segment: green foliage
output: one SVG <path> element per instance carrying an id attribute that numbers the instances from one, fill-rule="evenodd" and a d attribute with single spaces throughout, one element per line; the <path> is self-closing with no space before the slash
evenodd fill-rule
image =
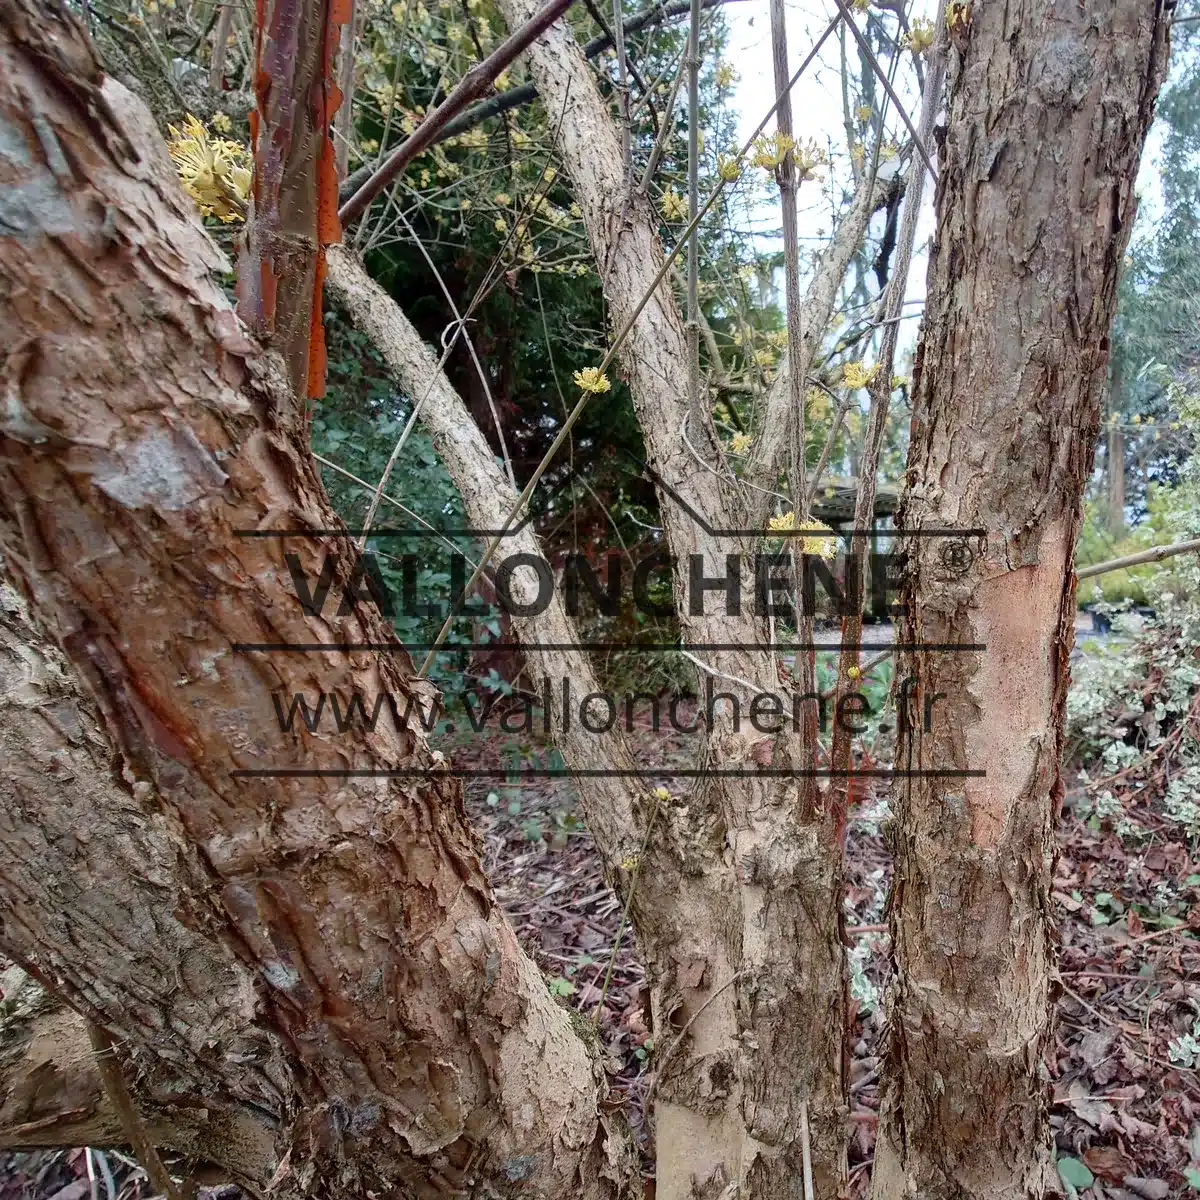
<path id="1" fill-rule="evenodd" d="M 1084 521 L 1077 544 L 1076 565 L 1081 568 L 1132 555 L 1155 546 L 1169 543 L 1187 536 L 1172 518 L 1176 499 L 1171 488 L 1157 487 L 1148 492 L 1145 518 L 1136 526 L 1115 535 L 1107 523 L 1106 514 L 1096 500 L 1085 503 Z M 1163 569 L 1159 563 L 1149 563 L 1111 572 L 1080 582 L 1077 598 L 1081 604 L 1105 603 L 1109 605 L 1148 604 L 1147 586 Z"/>
<path id="2" fill-rule="evenodd" d="M 1127 475 L 1127 505 L 1138 514 L 1153 484 L 1171 484 L 1194 443 L 1194 433 L 1184 420 L 1190 394 L 1180 377 L 1195 361 L 1200 314 L 1200 229 L 1195 220 L 1195 207 L 1200 194 L 1200 56 L 1197 52 L 1195 27 L 1181 26 L 1173 49 L 1171 75 L 1159 98 L 1155 126 L 1159 150 L 1148 163 L 1161 190 L 1161 208 L 1151 202 L 1143 206 L 1131 240 L 1119 286 L 1118 310 L 1112 333 L 1112 391 L 1108 421 L 1120 424 L 1125 436 L 1125 461 L 1137 467 Z"/>

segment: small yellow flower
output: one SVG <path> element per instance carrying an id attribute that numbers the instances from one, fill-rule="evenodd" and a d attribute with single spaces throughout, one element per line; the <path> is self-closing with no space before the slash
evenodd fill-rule
<path id="1" fill-rule="evenodd" d="M 230 117 L 222 111 L 217 111 L 211 118 L 210 123 L 213 129 L 223 133 L 231 132 L 232 124 Z"/>
<path id="2" fill-rule="evenodd" d="M 661 208 L 664 218 L 669 221 L 677 221 L 685 219 L 688 213 L 688 204 L 681 195 L 675 191 L 673 187 L 668 186 L 662 197 Z"/>
<path id="3" fill-rule="evenodd" d="M 862 671 L 860 667 L 856 665 L 853 665 L 848 668 L 847 673 L 848 677 L 855 680 L 859 679 L 862 675 Z"/>
<path id="4" fill-rule="evenodd" d="M 379 149 L 379 140 L 371 138 L 372 139 L 363 139 L 361 143 L 361 150 L 366 154 L 373 154 Z"/>
<path id="5" fill-rule="evenodd" d="M 798 181 L 803 182 L 818 178 L 817 168 L 829 162 L 827 156 L 814 140 L 810 139 L 803 143 L 796 145 L 793 151 L 793 159 L 796 167 Z"/>
<path id="6" fill-rule="evenodd" d="M 666 787 L 660 786 L 654 790 L 655 798 L 663 802 L 669 801 L 672 797 L 670 792 Z"/>
<path id="7" fill-rule="evenodd" d="M 805 536 L 799 538 L 801 553 L 824 559 L 832 559 L 836 556 L 837 541 L 833 531 L 819 522 L 812 521 L 796 528 L 804 532 Z"/>
<path id="8" fill-rule="evenodd" d="M 916 54 L 924 54 L 932 46 L 934 38 L 934 27 L 932 22 L 923 18 L 916 18 L 912 23 L 910 30 L 904 37 L 902 43 L 905 48 Z"/>
<path id="9" fill-rule="evenodd" d="M 584 276 L 588 274 L 588 268 L 586 264 L 582 262 L 575 264 L 574 271 L 575 276 Z"/>
<path id="10" fill-rule="evenodd" d="M 717 154 L 717 171 L 720 178 L 726 182 L 734 182 L 738 180 L 741 174 L 742 167 L 740 158 L 734 155 Z"/>
<path id="11" fill-rule="evenodd" d="M 851 146 L 850 156 L 855 167 L 861 169 L 865 162 L 865 147 L 863 143 L 857 141 Z"/>
<path id="12" fill-rule="evenodd" d="M 494 221 L 494 227 L 497 232 L 503 234 L 508 233 L 508 226 L 506 220 L 503 218 L 496 218 Z"/>
<path id="13" fill-rule="evenodd" d="M 553 167 L 547 167 L 543 172 L 542 177 L 543 181 L 549 184 L 554 182 L 557 176 L 557 170 Z"/>
<path id="14" fill-rule="evenodd" d="M 569 207 L 569 211 L 572 217 L 577 219 L 582 217 L 582 211 L 578 203 L 572 202 Z"/>
<path id="15" fill-rule="evenodd" d="M 496 78 L 494 82 L 494 87 L 499 91 L 505 90 L 509 87 L 510 79 L 508 71 L 504 70 Z"/>
<path id="16" fill-rule="evenodd" d="M 630 872 L 635 871 L 638 867 L 640 860 L 639 854 L 634 854 L 627 857 L 620 863 L 621 869 Z"/>
<path id="17" fill-rule="evenodd" d="M 610 390 L 611 384 L 606 374 L 594 367 L 587 367 L 574 373 L 573 378 L 576 385 L 580 390 L 590 393 L 603 393 Z"/>
<path id="18" fill-rule="evenodd" d="M 751 439 L 749 435 L 743 432 L 739 432 L 733 435 L 730 444 L 731 451 L 736 454 L 742 454 L 749 449 L 751 443 Z"/>
<path id="19" fill-rule="evenodd" d="M 502 192 L 497 192 L 493 198 L 496 204 L 506 208 L 512 204 L 512 198 L 508 193 Z"/>
<path id="20" fill-rule="evenodd" d="M 756 166 L 768 171 L 772 171 L 782 164 L 788 152 L 794 146 L 794 138 L 777 130 L 772 136 L 760 135 L 753 143 L 754 155 L 752 161 Z"/>
<path id="21" fill-rule="evenodd" d="M 460 210 L 464 211 L 469 210 L 472 206 L 472 200 L 465 198 L 460 201 Z"/>
<path id="22" fill-rule="evenodd" d="M 168 126 L 171 137 L 168 146 L 169 154 L 176 166 L 183 188 L 196 202 L 203 216 L 214 216 L 226 223 L 244 218 L 252 179 L 249 155 L 245 147 L 234 141 L 210 137 L 208 130 L 195 116 L 188 114 L 182 130 Z"/>
<path id="23" fill-rule="evenodd" d="M 860 360 L 843 365 L 842 384 L 851 389 L 857 389 L 867 387 L 873 381 L 879 370 L 879 363 L 868 370 Z"/>
<path id="24" fill-rule="evenodd" d="M 870 119 L 873 111 L 872 106 L 868 104 L 859 105 L 855 110 L 855 115 L 859 121 L 864 122 Z"/>
<path id="25" fill-rule="evenodd" d="M 716 72 L 716 83 L 719 88 L 723 89 L 728 87 L 738 79 L 738 76 L 731 64 L 723 62 L 718 64 Z"/>
<path id="26" fill-rule="evenodd" d="M 794 512 L 789 511 L 787 513 L 771 517 L 768 523 L 768 529 L 778 532 L 791 530 L 795 528 L 795 517 Z"/>

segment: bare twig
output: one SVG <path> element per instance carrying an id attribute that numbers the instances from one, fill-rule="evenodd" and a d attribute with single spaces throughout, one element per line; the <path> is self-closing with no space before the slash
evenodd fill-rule
<path id="1" fill-rule="evenodd" d="M 104 1089 L 118 1116 L 125 1136 L 156 1191 L 172 1200 L 181 1200 L 181 1194 L 166 1169 L 129 1094 L 115 1054 L 115 1043 L 106 1030 L 89 1021 L 88 1030 Z"/>
<path id="2" fill-rule="evenodd" d="M 482 95 L 506 67 L 570 7 L 572 0 L 550 0 L 530 20 L 507 39 L 483 61 L 472 66 L 437 108 L 427 115 L 411 136 L 402 142 L 342 206 L 338 215 L 343 226 L 360 217 L 374 198 L 396 179 L 412 159 L 434 144 L 439 131 L 472 100 Z"/>
<path id="3" fill-rule="evenodd" d="M 840 12 L 871 66 L 900 115 L 916 145 L 917 149 L 936 185 L 937 174 L 926 146 L 926 141 L 921 138 L 887 75 L 882 69 L 870 44 L 855 23 L 844 0 L 836 0 Z"/>
<path id="4" fill-rule="evenodd" d="M 224 69 L 229 39 L 232 29 L 235 7 L 232 2 L 226 2 L 221 7 L 215 30 L 210 65 L 209 86 L 214 91 L 221 91 L 223 87 Z"/>
<path id="5" fill-rule="evenodd" d="M 804 1200 L 813 1200 L 814 1196 L 812 1172 L 810 1133 L 809 1126 L 807 1101 L 801 1099 L 800 1126 L 802 1153 L 803 1186 Z"/>
<path id="6" fill-rule="evenodd" d="M 649 1084 L 643 1104 L 643 1113 L 649 1113 L 658 1081 L 662 1076 L 667 1065 L 690 1031 L 695 1022 L 703 1013 L 722 993 L 749 974 L 747 969 L 734 974 L 730 979 L 716 988 L 701 1004 L 685 1024 L 662 1057 Z"/>
<path id="7" fill-rule="evenodd" d="M 1082 580 L 1111 572 L 1152 562 L 1158 562 L 1173 556 L 1188 553 L 1200 553 L 1200 539 L 1192 539 L 1183 542 L 1155 547 L 1130 555 L 1080 569 L 1076 573 L 1077 580 Z"/>
<path id="8" fill-rule="evenodd" d="M 334 117 L 335 149 L 335 161 L 339 179 L 345 177 L 348 169 L 350 144 L 354 133 L 353 111 L 355 50 L 358 19 L 357 0 L 350 0 L 349 15 L 341 30 L 339 49 L 338 76 L 338 88 L 341 95 L 340 107 Z"/>

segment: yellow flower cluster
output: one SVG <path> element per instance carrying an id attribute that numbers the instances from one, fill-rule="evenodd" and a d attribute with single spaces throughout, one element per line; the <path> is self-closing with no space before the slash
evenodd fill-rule
<path id="1" fill-rule="evenodd" d="M 837 540 L 832 530 L 816 521 L 811 521 L 798 528 L 807 535 L 799 539 L 801 552 L 804 554 L 830 560 L 836 556 L 837 548 Z"/>
<path id="2" fill-rule="evenodd" d="M 749 435 L 743 432 L 739 432 L 733 435 L 730 444 L 731 451 L 736 454 L 742 454 L 749 449 L 751 443 L 751 439 Z"/>
<path id="3" fill-rule="evenodd" d="M 573 378 L 576 385 L 580 390 L 590 393 L 604 393 L 610 390 L 611 384 L 606 374 L 594 367 L 587 367 L 574 373 Z"/>
<path id="4" fill-rule="evenodd" d="M 934 39 L 934 26 L 932 22 L 923 18 L 915 18 L 910 29 L 901 42 L 905 48 L 916 54 L 924 54 L 932 47 Z"/>
<path id="5" fill-rule="evenodd" d="M 798 181 L 802 182 L 818 178 L 817 168 L 829 162 L 827 156 L 814 140 L 810 139 L 803 143 L 796 144 L 793 150 L 793 158 L 797 172 Z"/>
<path id="6" fill-rule="evenodd" d="M 873 381 L 879 370 L 879 363 L 868 370 L 861 361 L 848 362 L 843 366 L 842 377 L 842 382 L 847 388 L 854 389 L 865 388 Z"/>
<path id="7" fill-rule="evenodd" d="M 739 78 L 732 65 L 722 62 L 718 64 L 716 72 L 716 83 L 719 88 L 723 89 L 732 85 Z"/>
<path id="8" fill-rule="evenodd" d="M 791 136 L 777 131 L 770 136 L 762 135 L 756 138 L 753 144 L 754 154 L 752 160 L 754 165 L 771 172 L 782 164 L 789 150 L 793 149 L 794 141 Z"/>
<path id="9" fill-rule="evenodd" d="M 688 206 L 686 200 L 669 185 L 662 196 L 661 207 L 664 218 L 669 221 L 679 221 L 685 219 L 688 213 Z"/>
<path id="10" fill-rule="evenodd" d="M 726 182 L 736 182 L 740 177 L 742 168 L 740 158 L 735 154 L 731 155 L 717 154 L 717 171 L 720 178 Z"/>
<path id="11" fill-rule="evenodd" d="M 802 525 L 797 525 L 794 512 L 790 512 L 771 518 L 768 523 L 769 529 L 776 532 L 798 531 L 805 535 L 797 539 L 800 553 L 829 560 L 835 557 L 837 543 L 836 536 L 831 529 L 816 521 L 809 521 Z"/>
<path id="12" fill-rule="evenodd" d="M 244 218 L 252 179 L 249 153 L 239 142 L 211 136 L 207 128 L 194 115 L 188 114 L 182 130 L 169 126 L 168 150 L 177 170 L 184 189 L 196 202 L 203 216 L 214 216 L 225 223 Z"/>

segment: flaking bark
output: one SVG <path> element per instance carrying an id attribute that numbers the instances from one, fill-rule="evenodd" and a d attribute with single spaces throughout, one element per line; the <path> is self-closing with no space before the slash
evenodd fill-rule
<path id="1" fill-rule="evenodd" d="M 876 1200 L 1040 1197 L 1053 1183 L 1042 1059 L 1050 1036 L 1052 834 L 1062 794 L 1063 713 L 1075 609 L 1073 550 L 1098 430 L 1118 273 L 1134 216 L 1133 179 L 1166 61 L 1168 6 L 1159 0 L 1023 0 L 1005 5 L 978 0 L 966 12 L 952 5 L 949 122 L 939 156 L 938 229 L 930 265 L 925 323 L 915 366 L 908 486 L 899 522 L 906 529 L 979 529 L 979 535 L 908 537 L 903 642 L 986 645 L 981 652 L 922 651 L 900 655 L 899 679 L 918 681 L 904 693 L 899 769 L 983 771 L 984 776 L 911 778 L 899 791 L 891 922 L 895 971 L 883 1077 L 886 1088 L 872 1185 Z"/>
<path id="2" fill-rule="evenodd" d="M 372 603 L 361 601 L 346 615 L 309 616 L 290 591 L 285 552 L 294 552 L 314 578 L 326 550 L 340 554 L 336 588 L 348 579 L 353 553 L 321 488 L 281 366 L 250 343 L 210 274 L 220 261 L 179 186 L 145 108 L 102 74 L 73 16 L 35 0 L 5 0 L 0 9 L 0 174 L 11 233 L 0 242 L 0 342 L 8 351 L 0 444 L 0 548 L 12 577 L 86 685 L 96 708 L 55 729 L 56 697 L 29 697 L 26 739 L 70 775 L 89 780 L 102 749 L 91 734 L 101 721 L 116 750 L 93 817 L 60 837 L 46 836 L 62 818 L 61 784 L 20 758 L 4 764 L 4 819 L 32 856 L 0 877 L 6 946 L 130 1048 L 165 1070 L 177 1064 L 198 1091 L 264 1106 L 288 1186 L 336 1196 L 401 1189 L 413 1194 L 617 1195 L 628 1179 L 627 1140 L 597 1114 L 604 1078 L 493 902 L 455 784 L 413 717 L 349 732 L 279 732 L 272 693 L 390 691 L 401 708 L 433 699 Z M 177 997 L 172 961 L 134 977 L 125 948 L 140 935 L 150 956 L 154 919 L 212 951 Z M 238 643 L 391 643 L 393 651 L 241 652 Z M 234 769 L 324 771 L 320 777 L 234 777 Z M 142 844 L 154 874 L 141 892 L 133 870 Z M 93 828 L 133 840 L 111 857 Z"/>

